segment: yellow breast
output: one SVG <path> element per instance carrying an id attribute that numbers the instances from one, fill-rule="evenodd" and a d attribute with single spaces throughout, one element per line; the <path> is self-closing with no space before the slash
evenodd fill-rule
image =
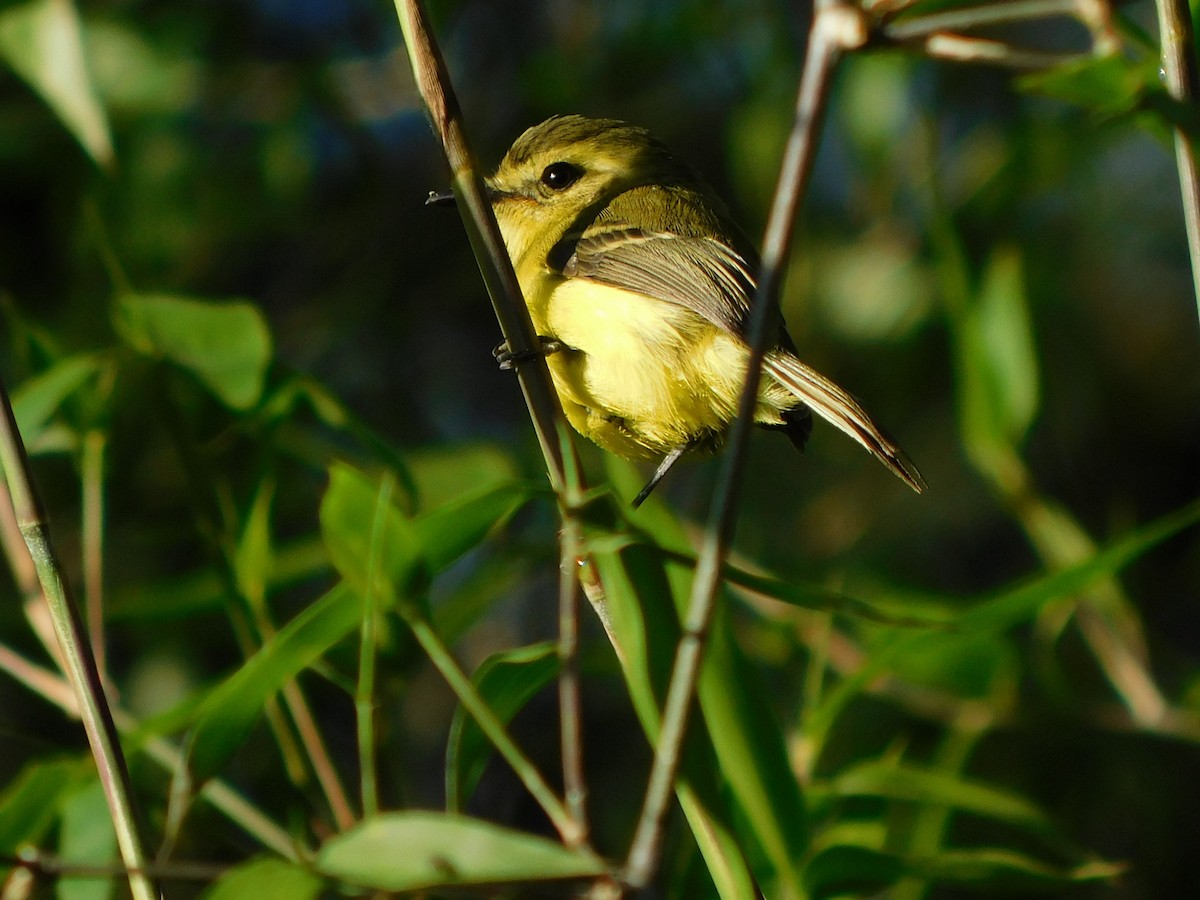
<path id="1" fill-rule="evenodd" d="M 569 348 L 549 356 L 548 363 L 569 420 L 581 433 L 607 449 L 634 458 L 661 455 L 679 446 L 712 439 L 725 430 L 734 413 L 747 357 L 745 346 L 689 309 L 652 298 L 581 279 L 569 279 L 544 271 L 528 285 L 527 299 L 537 333 L 558 339 Z"/>

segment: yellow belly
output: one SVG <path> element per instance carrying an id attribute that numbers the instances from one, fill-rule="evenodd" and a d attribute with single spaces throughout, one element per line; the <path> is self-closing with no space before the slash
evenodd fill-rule
<path id="1" fill-rule="evenodd" d="M 630 458 L 656 457 L 682 445 L 719 441 L 735 413 L 749 351 L 742 342 L 686 308 L 641 295 L 579 279 L 567 279 L 546 273 L 527 286 L 527 299 L 537 333 L 556 339 L 567 346 L 546 360 L 569 420 L 579 432 L 608 450 Z M 796 399 L 772 381 L 760 392 L 759 422 L 779 423 L 779 410 L 796 404 Z"/>

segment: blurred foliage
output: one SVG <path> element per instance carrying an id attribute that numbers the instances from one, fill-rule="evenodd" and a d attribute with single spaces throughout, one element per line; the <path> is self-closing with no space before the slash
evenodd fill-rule
<path id="1" fill-rule="evenodd" d="M 75 593 L 105 607 L 107 661 L 152 849 L 167 859 L 237 868 L 168 883 L 171 897 L 319 896 L 327 878 L 381 889 L 592 875 L 597 860 L 546 838 L 553 830 L 427 660 L 430 634 L 444 640 L 541 772 L 559 771 L 553 688 L 558 523 L 514 378 L 494 370 L 495 325 L 456 217 L 421 204 L 448 179 L 414 94 L 392 6 L 358 0 L 213 4 L 7 0 L 0 4 L 0 365 Z M 1196 896 L 1200 733 L 1200 511 L 1200 353 L 1169 128 L 1196 130 L 1195 111 L 1169 100 L 1159 82 L 1150 3 L 1120 6 L 1121 51 L 1019 76 L 879 48 L 847 58 L 837 84 L 786 287 L 784 313 L 804 359 L 863 397 L 919 463 L 931 489 L 918 498 L 833 431 L 819 426 L 805 458 L 769 434 L 755 436 L 726 603 L 712 640 L 662 874 L 663 896 L 838 896 L 955 897 L 967 890 L 1124 898 Z M 749 234 L 761 234 L 790 120 L 808 20 L 794 3 L 447 1 L 430 3 L 476 148 L 491 165 L 522 128 L 560 111 L 619 117 L 650 126 L 726 195 Z M 699 459 L 679 469 L 636 515 L 606 498 L 589 508 L 585 578 L 602 580 L 611 606 L 604 626 L 584 614 L 584 749 L 596 851 L 619 860 L 632 833 L 678 624 L 715 468 Z M 34 847 L 66 864 L 112 860 L 113 839 L 81 730 L 21 661 L 54 668 L 17 601 L 30 590 L 16 564 L 1 622 L 0 853 Z M 581 445 L 592 481 L 628 498 L 645 474 Z M 111 897 L 121 880 L 45 877 L 34 896 Z M 1014 30 L 1011 38 L 1079 50 L 1083 28 L 1058 19 Z M 231 785 L 282 830 L 220 805 Z M 313 870 L 286 860 L 292 844 L 318 849 Z M 350 827 L 372 789 L 385 813 Z M 375 713 L 363 732 L 362 684 Z"/>

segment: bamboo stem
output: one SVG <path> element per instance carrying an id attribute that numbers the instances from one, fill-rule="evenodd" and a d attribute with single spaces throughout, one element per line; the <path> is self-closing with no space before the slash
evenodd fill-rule
<path id="1" fill-rule="evenodd" d="M 781 166 L 781 172 L 765 234 L 760 275 L 746 330 L 751 351 L 737 417 L 731 428 L 718 479 L 703 547 L 697 565 L 683 635 L 677 650 L 663 714 L 663 722 L 641 814 L 622 877 L 625 883 L 639 890 L 648 886 L 657 870 L 667 807 L 672 794 L 709 629 L 722 579 L 721 573 L 734 530 L 743 464 L 758 396 L 762 362 L 776 322 L 779 289 L 797 212 L 811 174 L 821 122 L 836 66 L 844 51 L 861 46 L 867 39 L 867 24 L 860 9 L 835 0 L 818 0 L 799 88 L 793 126 Z"/>
<path id="2" fill-rule="evenodd" d="M 7 391 L 0 380 L 0 460 L 11 497 L 16 520 L 35 567 L 51 615 L 67 674 L 76 693 L 81 719 L 95 759 L 134 900 L 154 900 L 159 893 L 145 871 L 146 861 L 127 766 L 96 664 L 79 611 L 64 580 L 33 485 L 26 452 L 18 431 Z"/>

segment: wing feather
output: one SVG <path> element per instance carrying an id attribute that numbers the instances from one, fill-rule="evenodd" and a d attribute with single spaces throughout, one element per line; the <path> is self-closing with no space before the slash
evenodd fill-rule
<path id="1" fill-rule="evenodd" d="M 768 354 L 764 362 L 764 370 L 799 398 L 813 411 L 858 442 L 898 477 L 918 493 L 922 493 L 926 485 L 920 473 L 903 452 L 875 423 L 854 397 L 830 380 L 785 351 L 776 350 Z"/>
<path id="2" fill-rule="evenodd" d="M 719 240 L 708 237 L 680 235 L 620 225 L 600 229 L 593 227 L 576 241 L 562 268 L 563 275 L 590 280 L 655 298 L 690 310 L 731 334 L 742 335 L 755 284 L 750 265 L 739 253 Z"/>

